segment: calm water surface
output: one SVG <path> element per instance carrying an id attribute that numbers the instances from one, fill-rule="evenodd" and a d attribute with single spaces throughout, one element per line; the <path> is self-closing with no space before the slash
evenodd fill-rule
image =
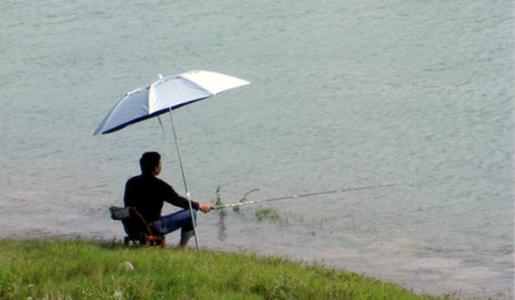
<path id="1" fill-rule="evenodd" d="M 199 236 L 202 247 L 232 251 L 243 249 L 320 263 L 394 281 L 414 290 L 436 294 L 455 292 L 471 296 L 509 294 L 513 284 L 513 3 L 507 1 L 335 1 L 322 5 L 314 1 L 219 1 L 197 5 L 187 1 L 111 1 L 104 3 L 50 0 L 36 2 L 4 0 L 0 5 L 1 158 L 0 163 L 0 237 L 79 236 L 110 239 L 123 237 L 121 225 L 108 219 L 107 206 L 121 204 L 125 180 L 139 172 L 137 161 L 143 151 L 156 150 L 164 154 L 164 178 L 182 192 L 182 185 L 169 124 L 161 131 L 157 120 L 150 120 L 109 135 L 93 138 L 92 133 L 108 111 L 124 93 L 156 79 L 158 73 L 174 74 L 193 69 L 216 70 L 252 81 L 251 85 L 181 109 L 175 114 L 189 186 L 194 198 L 213 202 L 218 185 L 225 203 L 236 202 L 251 189 L 260 189 L 247 197 L 254 200 L 301 193 L 395 183 L 405 185 L 277 202 L 264 206 L 249 206 L 238 213 L 230 211 L 223 220 L 215 213 L 200 216 Z M 281 218 L 258 220 L 254 214 L 261 208 L 273 208 Z"/>

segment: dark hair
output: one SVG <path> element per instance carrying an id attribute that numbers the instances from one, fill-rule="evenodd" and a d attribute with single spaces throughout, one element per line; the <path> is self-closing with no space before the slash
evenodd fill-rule
<path id="1" fill-rule="evenodd" d="M 139 163 L 140 161 L 140 167 L 143 174 L 147 174 L 152 172 L 155 168 L 157 165 L 158 167 L 161 158 L 160 154 L 157 152 L 145 152 L 141 157 Z"/>

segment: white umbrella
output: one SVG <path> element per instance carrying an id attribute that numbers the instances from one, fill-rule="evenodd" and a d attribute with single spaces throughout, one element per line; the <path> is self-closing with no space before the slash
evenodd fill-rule
<path id="1" fill-rule="evenodd" d="M 219 93 L 230 89 L 249 84 L 249 82 L 238 78 L 215 72 L 207 71 L 190 71 L 179 75 L 162 77 L 164 76 L 159 75 L 160 79 L 149 85 L 139 88 L 128 93 L 124 96 L 108 114 L 101 123 L 94 134 L 97 135 L 110 133 L 121 129 L 127 126 L 167 112 L 170 113 L 176 147 L 182 175 L 187 197 L 190 201 L 190 194 L 187 185 L 179 146 L 172 111 L 173 110 L 183 106 L 215 95 Z M 198 237 L 196 233 L 196 227 L 195 220 L 192 218 L 195 235 L 196 248 L 199 249 Z M 189 200 L 189 208 L 192 214 L 191 203 Z"/>
<path id="2" fill-rule="evenodd" d="M 179 75 L 162 77 L 152 84 L 133 90 L 123 97 L 105 118 L 96 130 L 95 135 L 105 134 L 119 130 L 126 126 L 158 115 L 180 107 L 209 97 L 230 89 L 249 84 L 249 82 L 238 78 L 219 73 L 207 71 L 190 71 Z"/>

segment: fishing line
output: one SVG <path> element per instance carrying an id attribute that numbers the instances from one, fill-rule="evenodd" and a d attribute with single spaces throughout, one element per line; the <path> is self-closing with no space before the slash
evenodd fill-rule
<path id="1" fill-rule="evenodd" d="M 413 183 L 399 183 L 380 185 L 373 185 L 360 187 L 339 189 L 326 191 L 292 195 L 266 199 L 249 201 L 235 203 L 223 205 L 214 206 L 213 209 L 220 209 L 227 208 L 236 207 L 244 205 L 253 204 L 263 203 L 277 201 L 292 199 L 309 197 L 323 195 L 334 194 L 348 192 L 358 191 L 372 189 L 393 187 L 397 186 L 414 185 L 418 185 L 425 182 L 437 181 L 435 180 L 430 180 L 421 182 Z"/>

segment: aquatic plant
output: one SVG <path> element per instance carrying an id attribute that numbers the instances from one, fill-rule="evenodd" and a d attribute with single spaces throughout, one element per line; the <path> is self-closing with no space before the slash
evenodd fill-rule
<path id="1" fill-rule="evenodd" d="M 280 220 L 281 216 L 279 212 L 274 208 L 262 208 L 264 209 L 260 209 L 256 210 L 255 215 L 258 220 L 261 221 L 264 219 L 279 220 Z"/>
<path id="2" fill-rule="evenodd" d="M 221 192 L 222 186 L 220 185 L 218 185 L 215 194 L 216 196 L 214 205 L 217 206 L 223 206 L 224 204 L 221 196 Z M 218 213 L 220 217 L 223 217 L 227 215 L 227 209 L 225 208 L 221 208 Z"/>
<path id="3" fill-rule="evenodd" d="M 245 193 L 239 201 L 241 203 L 243 203 L 247 201 L 247 195 L 248 197 L 251 193 L 259 191 L 259 189 L 258 188 L 254 188 Z M 240 211 L 240 206 L 235 206 L 234 208 L 233 206 L 233 211 L 237 213 L 241 212 Z"/>

